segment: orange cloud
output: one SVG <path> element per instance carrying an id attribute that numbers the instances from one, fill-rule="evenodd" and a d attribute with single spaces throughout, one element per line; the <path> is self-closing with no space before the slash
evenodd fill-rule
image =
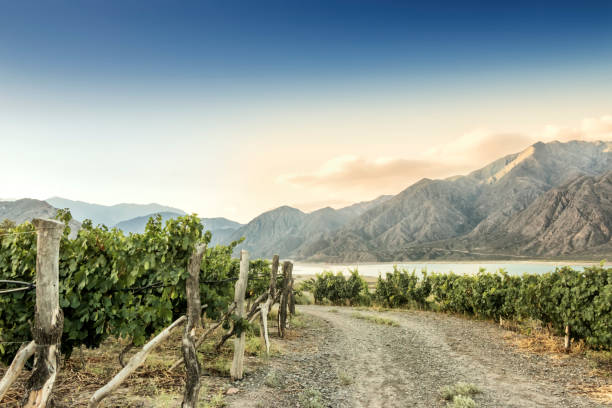
<path id="1" fill-rule="evenodd" d="M 532 137 L 518 133 L 498 133 L 483 129 L 477 129 L 463 135 L 460 137 L 443 145 L 437 146 L 424 153 L 426 157 L 442 157 L 450 161 L 458 163 L 473 163 L 474 169 L 484 166 L 490 162 L 506 155 L 520 151 L 537 141 Z"/>
<path id="2" fill-rule="evenodd" d="M 371 161 L 361 157 L 349 156 L 341 156 L 333 159 L 323 164 L 319 170 L 313 173 L 297 174 L 292 174 L 279 177 L 279 181 L 296 186 L 309 188 L 314 187 L 322 187 L 332 189 L 360 189 L 373 191 L 381 193 L 386 192 L 397 192 L 424 177 L 434 178 L 450 176 L 465 170 L 463 166 L 459 166 L 431 161 L 422 160 L 390 159 L 384 158 Z"/>
<path id="3" fill-rule="evenodd" d="M 612 139 L 612 114 L 596 118 L 583 119 L 577 127 L 565 127 L 545 126 L 542 131 L 531 134 L 493 131 L 486 129 L 476 129 L 446 143 L 436 146 L 421 154 L 417 153 L 410 159 L 397 157 L 372 159 L 363 156 L 351 155 L 338 156 L 321 164 L 316 171 L 287 174 L 278 177 L 277 182 L 294 187 L 304 196 L 325 197 L 319 200 L 311 202 L 306 198 L 299 207 L 309 210 L 326 205 L 338 205 L 347 203 L 347 198 L 356 199 L 370 199 L 382 194 L 396 194 L 422 178 L 442 178 L 468 173 L 506 155 L 516 153 L 539 141 L 548 142 L 554 140 L 601 140 Z"/>

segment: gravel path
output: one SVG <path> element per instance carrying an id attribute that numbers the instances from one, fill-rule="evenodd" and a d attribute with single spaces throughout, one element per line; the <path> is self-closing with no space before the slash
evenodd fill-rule
<path id="1" fill-rule="evenodd" d="M 535 354 L 518 352 L 504 339 L 508 332 L 489 322 L 470 320 L 436 313 L 415 311 L 383 312 L 360 311 L 361 314 L 384 317 L 398 322 L 399 326 L 389 326 L 354 318 L 355 309 L 318 306 L 300 306 L 301 317 L 306 324 L 301 337 L 283 342 L 287 350 L 282 356 L 272 359 L 269 366 L 253 374 L 238 385 L 243 391 L 227 399 L 232 407 L 305 407 L 308 399 L 320 402 L 320 406 L 337 407 L 444 407 L 445 403 L 439 396 L 440 387 L 461 381 L 476 384 L 484 392 L 473 397 L 480 407 L 598 407 L 611 406 L 592 401 L 572 391 L 578 383 L 601 386 L 611 381 L 593 375 L 586 360 L 580 358 L 556 359 Z"/>

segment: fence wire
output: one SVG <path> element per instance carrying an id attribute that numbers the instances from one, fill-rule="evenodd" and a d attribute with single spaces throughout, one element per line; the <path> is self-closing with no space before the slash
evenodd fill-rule
<path id="1" fill-rule="evenodd" d="M 30 290 L 35 289 L 36 285 L 32 283 L 20 281 L 6 280 L 0 280 L 0 284 L 12 284 L 19 285 L 22 287 L 8 289 L 0 290 L 0 295 L 22 291 L 26 291 Z"/>

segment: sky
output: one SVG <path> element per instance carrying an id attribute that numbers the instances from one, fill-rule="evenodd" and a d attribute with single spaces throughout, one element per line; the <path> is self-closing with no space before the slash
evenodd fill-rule
<path id="1" fill-rule="evenodd" d="M 612 2 L 464 2 L 333 1 L 111 1 L 24 1 L 0 1 L 0 140 L 2 148 L 0 198 L 46 198 L 57 196 L 102 204 L 159 202 L 207 217 L 222 216 L 243 222 L 280 205 L 291 205 L 308 212 L 325 206 L 340 207 L 386 194 L 396 194 L 423 177 L 436 178 L 468 173 L 506 154 L 518 152 L 537 141 L 566 140 L 612 140 Z"/>

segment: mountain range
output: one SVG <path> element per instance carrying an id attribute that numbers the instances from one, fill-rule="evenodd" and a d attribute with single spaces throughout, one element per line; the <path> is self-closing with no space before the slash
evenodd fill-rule
<path id="1" fill-rule="evenodd" d="M 234 233 L 230 238 L 247 237 L 243 245 L 257 256 L 268 257 L 275 253 L 301 260 L 317 262 L 390 261 L 425 259 L 452 259 L 589 256 L 609 253 L 612 210 L 608 204 L 612 198 L 608 172 L 612 171 L 612 143 L 575 141 L 566 143 L 537 143 L 520 152 L 503 157 L 467 175 L 436 180 L 422 179 L 393 197 L 386 196 L 368 203 L 349 216 L 345 210 L 322 209 L 309 214 L 285 206 L 262 214 Z"/>
<path id="2" fill-rule="evenodd" d="M 520 152 L 503 157 L 469 174 L 442 179 L 421 179 L 395 196 L 383 196 L 339 209 L 327 207 L 308 213 L 292 207 L 284 206 L 265 212 L 244 225 L 224 218 L 202 218 L 205 229 L 213 231 L 213 244 L 224 244 L 245 237 L 245 241 L 236 249 L 236 254 L 242 248 L 248 249 L 254 257 L 269 257 L 275 254 L 300 260 L 333 262 L 364 261 L 395 261 L 425 259 L 475 259 L 605 257 L 612 254 L 612 142 L 563 142 L 537 143 Z M 58 208 L 69 208 L 76 220 L 92 219 L 94 223 L 117 227 L 126 232 L 142 232 L 149 218 L 160 213 L 164 220 L 186 214 L 182 210 L 157 204 L 123 204 L 105 206 L 53 197 L 46 202 L 27 199 L 0 203 L 0 220 L 6 218 L 19 222 L 36 217 L 51 215 Z"/>
<path id="3" fill-rule="evenodd" d="M 118 228 L 127 233 L 143 233 L 149 219 L 157 214 L 161 215 L 164 222 L 169 219 L 178 217 L 187 214 L 182 210 L 157 204 L 119 204 L 111 206 L 100 205 L 54 197 L 45 201 L 30 199 L 10 200 L 0 201 L 0 220 L 8 219 L 18 224 L 26 221 L 30 221 L 34 218 L 53 218 L 58 208 L 68 208 L 74 217 L 70 224 L 74 235 L 80 228 L 82 220 L 89 219 L 96 225 L 100 224 Z M 239 223 L 222 217 L 200 219 L 205 228 L 213 233 L 212 245 L 227 241 L 225 239 L 243 225 Z"/>
<path id="4" fill-rule="evenodd" d="M 229 235 L 242 226 L 240 223 L 221 217 L 216 217 L 214 218 L 201 218 L 201 222 L 204 226 L 205 230 L 210 230 L 212 233 L 212 246 L 225 241 Z M 169 212 L 160 212 L 137 217 L 117 223 L 115 226 L 125 232 L 140 233 L 144 232 L 147 223 L 150 218 L 156 215 L 161 215 L 163 221 L 181 216 L 181 213 Z"/>
<path id="5" fill-rule="evenodd" d="M 8 201 L 0 201 L 0 221 L 7 219 L 19 224 L 37 218 L 54 218 L 57 212 L 57 209 L 44 201 L 29 199 L 18 199 L 20 200 Z M 70 221 L 69 225 L 71 229 L 71 236 L 75 236 L 77 231 L 81 228 L 81 223 L 73 219 Z"/>
<path id="6" fill-rule="evenodd" d="M 183 210 L 154 203 L 148 204 L 133 204 L 123 203 L 109 206 L 78 201 L 57 197 L 54 197 L 44 200 L 55 208 L 69 208 L 73 217 L 77 220 L 82 222 L 83 220 L 88 219 L 92 221 L 94 225 L 102 224 L 111 227 L 123 221 L 142 216 L 159 213 L 175 213 L 181 215 L 187 214 Z"/>
<path id="7" fill-rule="evenodd" d="M 304 213 L 298 209 L 287 206 L 283 206 L 260 215 L 228 236 L 225 243 L 245 237 L 245 242 L 236 248 L 236 254 L 241 249 L 246 249 L 256 257 L 266 257 L 270 254 L 279 254 L 283 256 L 293 256 L 298 253 L 301 247 L 308 245 L 321 239 L 330 233 L 337 230 L 366 211 L 390 199 L 392 196 L 381 196 L 374 200 L 355 204 L 339 209 L 327 207 L 308 213 Z"/>
<path id="8" fill-rule="evenodd" d="M 562 223 L 568 228 L 563 232 L 570 237 L 580 228 L 606 230 L 612 226 L 609 222 L 610 210 L 605 204 L 610 198 L 610 190 L 605 188 L 605 174 L 612 170 L 612 143 L 575 141 L 566 143 L 537 143 L 518 153 L 509 155 L 467 175 L 438 180 L 424 179 L 412 185 L 391 199 L 367 211 L 341 228 L 300 251 L 297 255 L 302 259 L 333 261 L 381 261 L 440 258 L 531 256 L 557 257 L 581 253 L 596 245 L 605 244 L 605 235 L 574 246 L 551 240 L 543 240 L 545 221 L 536 228 L 535 215 L 545 213 L 555 214 L 554 202 L 547 193 L 571 195 L 574 206 L 581 206 L 588 200 L 593 218 L 578 218 L 578 212 L 567 213 Z M 576 191 L 578 180 L 597 186 L 589 193 Z M 588 222 L 602 224 L 587 226 Z"/>

